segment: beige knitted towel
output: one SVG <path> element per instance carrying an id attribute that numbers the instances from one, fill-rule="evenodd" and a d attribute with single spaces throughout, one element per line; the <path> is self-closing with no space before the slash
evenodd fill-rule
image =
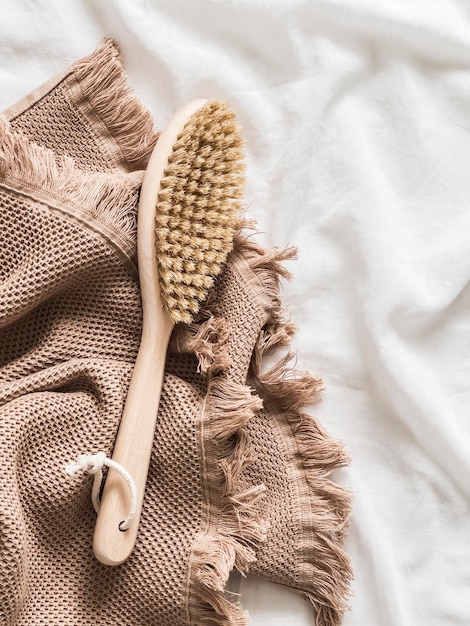
<path id="1" fill-rule="evenodd" d="M 348 461 L 341 445 L 331 439 L 314 420 L 300 411 L 315 398 L 321 382 L 289 369 L 287 360 L 261 376 L 260 366 L 263 355 L 288 342 L 294 328 L 282 318 L 277 279 L 287 274 L 280 264 L 294 252 L 266 252 L 245 236 L 238 236 L 235 249 L 198 319 L 189 327 L 176 327 L 171 341 L 137 547 L 128 561 L 112 569 L 95 560 L 91 547 L 95 513 L 90 501 L 91 477 L 83 473 L 71 478 L 63 469 L 81 453 L 104 451 L 110 456 L 140 339 L 141 313 L 135 251 L 138 192 L 146 162 L 158 137 L 149 115 L 128 89 L 115 43 L 106 39 L 96 51 L 9 109 L 0 120 L 0 503 L 0 623 L 9 626 L 63 625 L 72 626 L 175 626 L 207 624 L 243 625 L 249 621 L 237 598 L 223 591 L 232 568 L 298 589 L 311 602 L 318 626 L 340 624 L 351 575 L 349 560 L 341 548 L 349 511 L 349 493 L 328 479 L 328 474 Z"/>

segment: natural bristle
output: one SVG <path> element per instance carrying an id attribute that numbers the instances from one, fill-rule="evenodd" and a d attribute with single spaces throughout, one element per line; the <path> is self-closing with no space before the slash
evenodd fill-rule
<path id="1" fill-rule="evenodd" d="M 243 140 L 237 124 L 235 115 L 225 103 L 214 100 L 208 102 L 192 115 L 180 133 L 174 145 L 162 178 L 156 205 L 156 254 L 159 268 L 160 284 L 162 299 L 174 323 L 190 323 L 206 298 L 216 276 L 220 273 L 228 255 L 232 249 L 236 225 L 241 212 L 241 200 L 244 190 Z"/>

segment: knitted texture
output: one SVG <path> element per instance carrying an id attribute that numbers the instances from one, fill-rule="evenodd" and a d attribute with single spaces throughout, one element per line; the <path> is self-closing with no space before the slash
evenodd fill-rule
<path id="1" fill-rule="evenodd" d="M 186 339 L 189 349 L 199 353 L 199 367 L 202 371 L 216 367 L 219 359 L 226 364 L 225 375 L 231 384 L 246 384 L 264 403 L 246 423 L 243 434 L 249 461 L 235 474 L 229 475 L 241 492 L 262 484 L 265 490 L 260 503 L 261 516 L 268 528 L 266 539 L 257 548 L 255 561 L 249 567 L 250 575 L 295 588 L 312 604 L 317 626 L 334 626 L 341 623 L 351 577 L 350 560 L 342 548 L 350 510 L 350 493 L 329 479 L 330 472 L 347 464 L 349 459 L 340 443 L 332 440 L 317 421 L 303 412 L 303 408 L 316 402 L 322 387 L 322 381 L 290 366 L 291 356 L 288 352 L 271 370 L 261 375 L 260 366 L 264 355 L 273 353 L 280 346 L 287 347 L 295 329 L 293 324 L 284 319 L 279 294 L 279 278 L 290 276 L 280 263 L 294 256 L 295 249 L 268 252 L 241 235 L 235 242 L 235 251 L 206 306 L 205 315 L 210 316 L 211 326 L 216 327 L 219 341 L 213 339 L 213 363 L 208 358 L 208 351 L 202 340 L 200 329 L 197 343 L 189 338 L 196 328 L 180 326 L 174 335 L 174 346 L 182 350 Z"/>
<path id="2" fill-rule="evenodd" d="M 143 169 L 158 138 L 149 115 L 128 89 L 115 45 L 107 39 L 91 57 L 87 57 L 8 110 L 0 125 L 0 528 L 0 623 L 8 626 L 71 625 L 129 626 L 244 625 L 249 620 L 236 598 L 223 590 L 233 568 L 300 590 L 312 604 L 318 626 L 336 626 L 342 619 L 351 571 L 342 545 L 349 508 L 349 493 L 327 479 L 330 472 L 348 462 L 344 452 L 301 407 L 315 400 L 321 382 L 289 368 L 286 359 L 263 375 L 260 367 L 263 356 L 288 342 L 294 327 L 283 319 L 277 280 L 287 274 L 281 264 L 292 252 L 266 252 L 241 235 L 201 311 L 189 326 L 177 325 L 171 339 L 137 545 L 128 561 L 111 569 L 94 559 L 91 544 L 96 515 L 90 499 L 92 477 L 81 473 L 70 478 L 63 469 L 81 453 L 111 453 L 140 340 L 142 314 L 135 260 L 137 204 Z"/>

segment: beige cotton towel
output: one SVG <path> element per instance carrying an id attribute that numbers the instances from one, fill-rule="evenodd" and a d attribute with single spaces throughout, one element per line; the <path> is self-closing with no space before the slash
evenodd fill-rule
<path id="1" fill-rule="evenodd" d="M 316 397 L 321 382 L 291 369 L 285 359 L 271 371 L 259 373 L 263 355 L 287 344 L 294 328 L 283 319 L 277 282 L 286 272 L 280 263 L 293 252 L 265 252 L 245 235 L 238 235 L 235 249 L 198 319 L 189 327 L 177 326 L 171 341 L 137 547 L 127 562 L 112 569 L 95 560 L 91 546 L 95 515 L 90 499 L 91 477 L 83 473 L 70 478 L 63 469 L 81 453 L 111 452 L 140 339 L 141 310 L 135 252 L 138 195 L 143 171 L 158 135 L 148 114 L 127 86 L 116 44 L 106 39 L 97 50 L 7 110 L 0 120 L 0 598 L 0 623 L 9 626 L 66 625 L 71 626 L 175 626 L 207 624 L 242 625 L 249 621 L 237 598 L 224 590 L 232 568 L 297 589 L 311 603 L 318 626 L 334 626 L 341 622 L 351 576 L 350 563 L 342 547 L 350 506 L 348 492 L 327 478 L 330 472 L 348 462 L 342 447 L 324 432 L 318 422 L 301 412 Z"/>

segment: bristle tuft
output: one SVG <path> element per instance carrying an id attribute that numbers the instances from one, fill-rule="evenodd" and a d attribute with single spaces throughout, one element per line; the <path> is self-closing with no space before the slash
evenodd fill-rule
<path id="1" fill-rule="evenodd" d="M 232 251 L 234 237 L 241 210 L 241 200 L 244 190 L 243 140 L 234 114 L 226 103 L 214 100 L 208 102 L 192 115 L 178 136 L 161 181 L 156 207 L 156 253 L 158 261 L 162 299 L 174 323 L 190 323 L 206 298 L 216 276 L 220 273 L 228 255 Z"/>

